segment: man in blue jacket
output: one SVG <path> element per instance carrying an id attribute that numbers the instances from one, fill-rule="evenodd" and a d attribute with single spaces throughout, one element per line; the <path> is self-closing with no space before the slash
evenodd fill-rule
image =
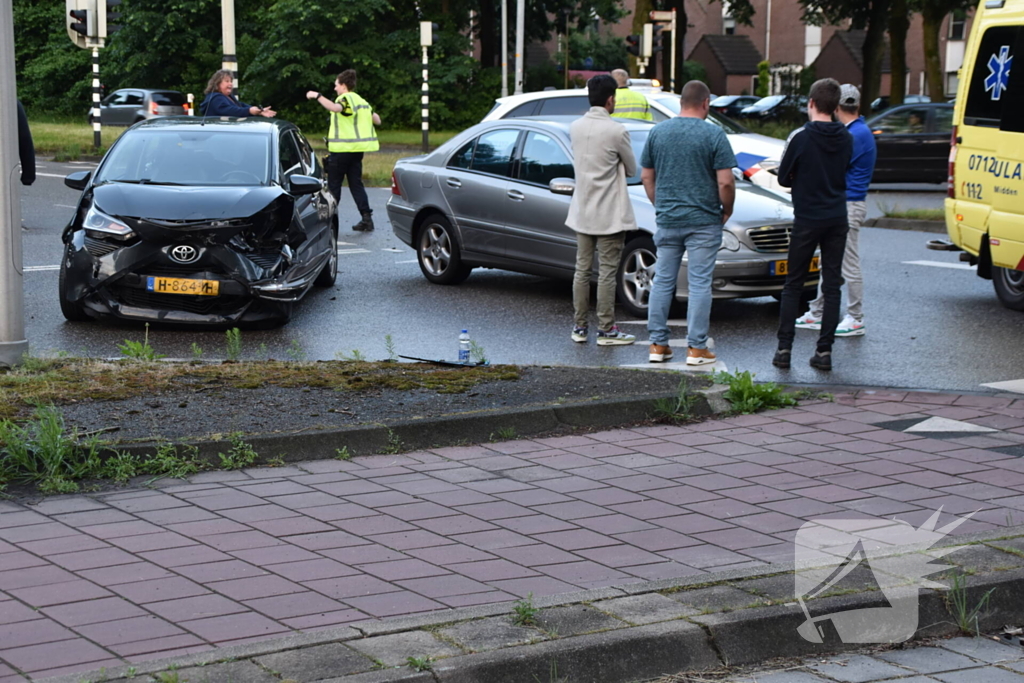
<path id="1" fill-rule="evenodd" d="M 228 70 L 219 70 L 213 74 L 205 90 L 206 95 L 200 106 L 200 112 L 202 116 L 222 117 L 243 117 L 254 116 L 273 117 L 277 114 L 272 108 L 249 105 L 240 101 L 233 93 L 233 73 Z"/>
<path id="2" fill-rule="evenodd" d="M 836 337 L 864 336 L 866 330 L 862 306 L 863 294 L 863 282 L 859 256 L 859 230 L 866 216 L 866 196 L 876 161 L 876 144 L 873 134 L 859 113 L 860 93 L 854 85 L 844 83 L 841 87 L 840 102 L 836 115 L 837 119 L 846 126 L 853 138 L 853 155 L 846 177 L 846 203 L 849 228 L 842 268 L 842 274 L 847 286 L 848 297 L 846 315 L 836 329 Z M 820 294 L 811 304 L 809 310 L 796 321 L 796 328 L 820 330 L 824 304 L 824 296 Z"/>

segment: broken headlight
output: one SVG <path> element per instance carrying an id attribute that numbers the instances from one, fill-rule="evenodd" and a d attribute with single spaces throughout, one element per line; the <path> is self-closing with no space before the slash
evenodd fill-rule
<path id="1" fill-rule="evenodd" d="M 90 237 L 101 239 L 112 237 L 116 239 L 126 240 L 134 236 L 132 229 L 123 222 L 101 211 L 93 204 L 87 212 L 82 225 Z"/>

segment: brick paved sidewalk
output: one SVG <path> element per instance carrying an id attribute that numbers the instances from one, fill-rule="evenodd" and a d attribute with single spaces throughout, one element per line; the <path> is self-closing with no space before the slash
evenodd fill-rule
<path id="1" fill-rule="evenodd" d="M 886 681 L 905 683 L 1024 683 L 1024 648 L 999 642 L 989 638 L 954 638 L 929 646 L 913 647 L 870 654 L 846 654 L 823 659 L 819 657 L 806 660 L 803 664 L 776 669 L 763 669 L 730 677 L 720 683 L 879 683 Z"/>
<path id="2" fill-rule="evenodd" d="M 564 437 L 305 463 L 285 467 L 199 474 L 189 482 L 161 481 L 157 488 L 48 499 L 31 508 L 0 502 L 0 683 L 94 669 L 371 619 L 646 581 L 791 560 L 794 531 L 808 518 L 894 515 L 918 524 L 940 505 L 951 514 L 981 510 L 956 533 L 986 531 L 1024 521 L 1024 399 L 863 391 L 787 410 L 711 421 L 685 427 L 657 426 Z M 932 415 L 994 429 L 986 433 L 913 434 L 902 430 Z"/>

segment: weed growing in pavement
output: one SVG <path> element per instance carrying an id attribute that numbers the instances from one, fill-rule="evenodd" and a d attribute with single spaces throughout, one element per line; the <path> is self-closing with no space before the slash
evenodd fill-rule
<path id="1" fill-rule="evenodd" d="M 548 683 L 568 683 L 570 679 L 559 677 L 558 672 L 557 661 L 551 659 L 549 670 L 549 678 Z M 544 683 L 535 674 L 534 678 L 537 683 Z"/>
<path id="2" fill-rule="evenodd" d="M 174 671 L 161 672 L 163 673 L 154 674 L 154 678 L 157 683 L 182 683 L 179 674 Z"/>
<path id="3" fill-rule="evenodd" d="M 683 377 L 680 381 L 676 397 L 656 399 L 654 403 L 655 414 L 660 418 L 670 422 L 685 421 L 692 419 L 692 410 L 697 398 L 689 392 L 688 378 Z"/>
<path id="4" fill-rule="evenodd" d="M 407 658 L 407 665 L 414 670 L 419 672 L 432 670 L 432 659 L 429 657 L 419 658 L 411 656 Z"/>
<path id="5" fill-rule="evenodd" d="M 78 486 L 74 481 L 90 475 L 101 467 L 98 440 L 88 439 L 79 444 L 78 432 L 66 433 L 62 414 L 54 406 L 44 406 L 36 409 L 31 420 L 24 424 L 17 424 L 6 419 L 0 422 L 0 484 L 15 483 L 36 483 L 42 491 L 63 493 L 77 490 Z"/>
<path id="6" fill-rule="evenodd" d="M 128 668 L 126 671 L 126 678 L 131 679 L 135 678 L 137 671 L 136 667 L 133 666 Z"/>
<path id="7" fill-rule="evenodd" d="M 164 354 L 157 354 L 148 341 L 149 323 L 145 323 L 144 341 L 142 343 L 126 339 L 123 344 L 119 344 L 118 348 L 124 357 L 135 360 L 146 361 L 152 361 L 166 357 Z"/>
<path id="8" fill-rule="evenodd" d="M 138 474 L 140 461 L 140 457 L 124 452 L 117 452 L 116 454 L 106 459 L 103 463 L 101 470 L 98 474 L 103 478 L 113 479 L 116 483 L 125 483 Z"/>
<path id="9" fill-rule="evenodd" d="M 340 351 L 335 354 L 336 359 L 357 362 L 365 362 L 366 358 L 359 349 L 353 349 L 350 354 Z"/>
<path id="10" fill-rule="evenodd" d="M 978 620 L 979 615 L 987 608 L 991 595 L 996 588 L 989 589 L 973 606 L 969 605 L 965 577 L 958 572 L 952 578 L 950 587 L 946 594 L 945 598 L 947 609 L 953 617 L 957 626 L 962 633 L 974 636 L 980 635 Z"/>
<path id="11" fill-rule="evenodd" d="M 227 360 L 236 361 L 241 357 L 241 332 L 239 328 L 233 328 L 226 331 L 225 335 L 226 339 L 225 353 Z"/>
<path id="12" fill-rule="evenodd" d="M 257 356 L 265 360 L 269 360 L 269 351 L 266 343 L 261 342 L 257 349 Z"/>
<path id="13" fill-rule="evenodd" d="M 486 353 L 484 348 L 473 340 L 470 340 L 470 355 L 471 361 L 479 365 L 482 365 L 487 363 Z"/>
<path id="14" fill-rule="evenodd" d="M 285 467 L 286 463 L 283 457 L 283 453 L 281 455 L 268 459 L 265 464 L 268 467 Z"/>
<path id="15" fill-rule="evenodd" d="M 345 461 L 351 460 L 352 456 L 346 444 L 345 446 L 336 449 L 336 459 L 340 460 Z"/>
<path id="16" fill-rule="evenodd" d="M 732 407 L 732 412 L 740 414 L 752 413 L 762 410 L 779 408 L 796 405 L 797 400 L 786 392 L 784 387 L 772 382 L 767 382 L 758 384 L 754 383 L 754 375 L 749 371 L 737 372 L 733 373 L 718 372 L 713 375 L 713 379 L 716 383 L 728 385 L 729 389 L 724 393 L 724 398 L 729 401 Z"/>
<path id="17" fill-rule="evenodd" d="M 300 362 L 306 359 L 306 353 L 299 341 L 293 339 L 290 343 L 289 348 L 287 352 L 289 356 L 293 361 Z"/>
<path id="18" fill-rule="evenodd" d="M 190 350 L 191 350 L 192 360 L 197 361 L 201 360 L 204 352 L 202 348 L 195 342 L 192 342 Z"/>
<path id="19" fill-rule="evenodd" d="M 395 454 L 402 453 L 405 449 L 404 443 L 402 442 L 400 438 L 394 431 L 387 427 L 388 443 L 382 451 L 383 454 Z"/>
<path id="20" fill-rule="evenodd" d="M 396 361 L 397 357 L 395 345 L 393 338 L 391 334 L 387 334 L 384 338 L 385 343 L 385 347 L 387 354 L 387 360 L 392 361 Z"/>
<path id="21" fill-rule="evenodd" d="M 388 668 L 384 662 L 378 658 L 371 658 L 373 663 L 373 670 L 382 670 Z"/>
<path id="22" fill-rule="evenodd" d="M 169 443 L 159 445 L 154 456 L 139 463 L 138 472 L 140 474 L 183 479 L 206 468 L 207 464 L 198 459 L 198 450 L 195 446 L 183 445 L 179 446 Z M 182 451 L 179 455 L 179 447 Z"/>
<path id="23" fill-rule="evenodd" d="M 229 470 L 241 469 L 253 465 L 258 458 L 258 454 L 250 444 L 244 441 L 242 433 L 237 432 L 230 435 L 232 447 L 227 454 L 222 453 L 218 453 L 218 458 L 222 469 Z"/>
<path id="24" fill-rule="evenodd" d="M 533 595 L 531 591 L 526 598 L 520 600 L 513 604 L 514 615 L 512 617 L 512 623 L 521 626 L 528 626 L 536 624 L 536 616 L 540 610 L 533 603 Z"/>
<path id="25" fill-rule="evenodd" d="M 496 433 L 491 433 L 491 441 L 505 441 L 514 440 L 518 438 L 517 430 L 513 427 L 504 427 L 498 429 Z"/>

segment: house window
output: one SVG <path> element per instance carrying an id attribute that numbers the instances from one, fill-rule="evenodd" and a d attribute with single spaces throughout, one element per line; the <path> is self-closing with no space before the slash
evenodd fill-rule
<path id="1" fill-rule="evenodd" d="M 726 35 L 735 35 L 736 22 L 734 18 L 731 14 L 731 9 L 728 0 L 723 0 L 722 5 L 723 27 L 723 33 Z"/>
<path id="2" fill-rule="evenodd" d="M 965 30 L 966 12 L 963 10 L 956 10 L 950 14 L 948 36 L 949 40 L 964 40 L 965 36 Z"/>
<path id="3" fill-rule="evenodd" d="M 948 72 L 946 75 L 945 89 L 947 97 L 954 97 L 957 93 L 959 80 L 957 72 Z"/>

